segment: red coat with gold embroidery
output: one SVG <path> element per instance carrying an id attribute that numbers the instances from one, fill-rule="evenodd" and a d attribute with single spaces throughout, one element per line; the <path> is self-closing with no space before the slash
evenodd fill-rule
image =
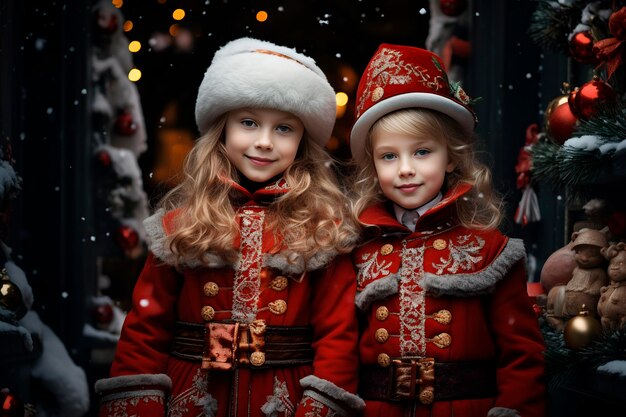
<path id="1" fill-rule="evenodd" d="M 270 253 L 273 243 L 273 233 L 265 229 L 266 202 L 288 190 L 282 180 L 252 194 L 233 184 L 244 199 L 236 214 L 240 223 L 240 238 L 236 245 L 240 257 L 234 262 L 228 262 L 217 254 L 207 254 L 210 266 L 187 265 L 178 273 L 172 266 L 173 255 L 165 243 L 175 213 L 158 213 L 144 223 L 151 238 L 151 252 L 134 290 L 133 307 L 126 319 L 109 378 L 98 382 L 95 389 L 103 395 L 100 416 L 132 415 L 159 416 L 304 416 L 306 412 L 325 413 L 344 410 L 349 415 L 364 404 L 355 394 L 357 375 L 357 329 L 354 303 L 355 289 L 354 273 L 348 255 L 333 260 L 335 253 L 319 253 L 305 265 L 300 259 L 284 251 Z M 240 368 L 228 371 L 210 370 L 208 375 L 200 370 L 200 364 L 170 356 L 170 346 L 176 321 L 200 324 L 226 321 L 248 323 L 261 319 L 268 326 L 312 326 L 314 358 L 312 364 L 264 369 Z"/>
<path id="2" fill-rule="evenodd" d="M 384 204 L 372 206 L 363 213 L 361 220 L 368 225 L 375 225 L 369 239 L 354 251 L 353 260 L 358 271 L 356 303 L 364 318 L 359 350 L 361 366 L 388 369 L 395 358 L 416 356 L 434 358 L 435 363 L 472 363 L 480 367 L 484 364 L 493 363 L 497 392 L 485 398 L 456 398 L 439 401 L 435 390 L 435 403 L 426 406 L 415 400 L 392 402 L 366 400 L 365 416 L 510 417 L 539 417 L 544 415 L 545 402 L 543 342 L 536 318 L 526 294 L 525 253 L 522 241 L 507 238 L 497 231 L 470 230 L 458 224 L 453 215 L 454 201 L 467 191 L 469 187 L 461 186 L 445 195 L 442 201 L 421 216 L 413 233 L 400 224 Z M 448 375 L 452 382 L 456 375 Z M 460 387 L 465 382 L 456 380 Z"/>

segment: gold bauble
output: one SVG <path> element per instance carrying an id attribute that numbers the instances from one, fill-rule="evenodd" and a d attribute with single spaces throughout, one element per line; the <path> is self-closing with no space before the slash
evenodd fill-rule
<path id="1" fill-rule="evenodd" d="M 549 131 L 549 120 L 551 115 L 554 110 L 562 104 L 568 102 L 569 94 L 564 94 L 559 96 L 558 96 L 551 100 L 548 104 L 544 113 L 544 131 Z"/>
<path id="2" fill-rule="evenodd" d="M 589 345 L 594 340 L 598 338 L 602 333 L 602 327 L 599 321 L 590 315 L 583 304 L 582 310 L 578 315 L 570 319 L 566 324 L 564 330 L 564 340 L 567 347 L 574 350 L 579 350 Z"/>

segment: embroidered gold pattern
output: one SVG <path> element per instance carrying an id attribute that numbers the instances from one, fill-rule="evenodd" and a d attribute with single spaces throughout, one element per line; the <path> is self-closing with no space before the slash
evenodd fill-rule
<path id="1" fill-rule="evenodd" d="M 383 321 L 387 319 L 389 315 L 389 311 L 387 307 L 384 306 L 380 306 L 376 311 L 376 319 L 380 321 Z"/>
<path id="2" fill-rule="evenodd" d="M 273 301 L 268 304 L 269 309 L 273 314 L 280 315 L 285 313 L 287 309 L 287 303 L 283 300 L 277 300 Z"/>
<path id="3" fill-rule="evenodd" d="M 446 248 L 447 246 L 447 244 L 445 240 L 443 239 L 436 239 L 433 243 L 433 247 L 437 250 L 442 250 Z"/>
<path id="4" fill-rule="evenodd" d="M 447 259 L 443 257 L 440 258 L 440 263 L 433 263 L 437 275 L 441 275 L 445 272 L 454 273 L 461 271 L 473 271 L 476 266 L 483 258 L 479 255 L 484 246 L 485 242 L 480 236 L 471 235 L 463 235 L 458 237 L 456 243 L 450 242 L 448 246 L 449 250 L 449 254 Z"/>
<path id="5" fill-rule="evenodd" d="M 257 303 L 260 292 L 260 275 L 262 259 L 262 240 L 264 217 L 264 212 L 245 209 L 239 215 L 241 219 L 240 233 L 241 235 L 241 256 L 235 272 L 233 292 L 233 297 L 232 318 L 236 321 L 244 323 L 250 323 L 256 318 L 257 308 Z"/>
<path id="6" fill-rule="evenodd" d="M 429 341 L 433 343 L 436 346 L 440 348 L 446 348 L 450 346 L 451 344 L 451 336 L 447 333 L 442 333 L 438 335 L 437 335 L 431 339 Z"/>
<path id="7" fill-rule="evenodd" d="M 423 245 L 415 248 L 407 248 L 405 241 L 402 252 L 402 265 L 400 273 L 400 283 L 399 287 L 400 305 L 400 350 L 402 356 L 417 355 L 425 355 L 425 292 L 421 284 L 423 276 L 423 259 L 425 248 Z"/>
<path id="8" fill-rule="evenodd" d="M 447 84 L 441 73 L 437 74 L 430 74 L 427 69 L 419 66 L 414 66 L 405 62 L 401 52 L 385 48 L 382 48 L 372 60 L 365 77 L 366 83 L 363 91 L 362 98 L 357 104 L 357 117 L 360 117 L 367 100 L 370 96 L 373 102 L 378 100 L 383 96 L 377 97 L 381 93 L 376 91 L 383 90 L 388 85 L 400 84 L 399 85 L 407 84 L 411 82 L 418 82 L 435 92 L 442 88 L 448 88 Z"/>
<path id="9" fill-rule="evenodd" d="M 357 283 L 360 287 L 366 282 L 375 280 L 375 279 L 389 275 L 390 271 L 389 269 L 392 265 L 392 261 L 383 261 L 379 263 L 377 257 L 377 252 L 372 253 L 364 253 L 361 257 L 362 263 L 355 264 L 358 270 L 357 279 Z"/>

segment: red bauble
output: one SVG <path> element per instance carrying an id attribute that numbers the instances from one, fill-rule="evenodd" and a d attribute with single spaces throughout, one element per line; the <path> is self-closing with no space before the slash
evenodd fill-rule
<path id="1" fill-rule="evenodd" d="M 570 41 L 569 48 L 572 58 L 581 63 L 586 64 L 592 64 L 597 60 L 593 51 L 594 43 L 590 31 L 583 31 L 575 34 Z"/>
<path id="2" fill-rule="evenodd" d="M 551 138 L 557 143 L 561 145 L 568 139 L 571 137 L 578 119 L 572 112 L 568 102 L 564 102 L 554 109 L 551 114 L 548 121 L 548 132 Z"/>
<path id="3" fill-rule="evenodd" d="M 137 130 L 137 126 L 133 119 L 131 114 L 126 111 L 119 113 L 116 119 L 114 128 L 115 132 L 120 135 L 127 136 L 134 134 Z"/>
<path id="4" fill-rule="evenodd" d="M 458 16 L 466 10 L 467 6 L 467 0 L 439 0 L 440 9 L 442 13 L 448 16 Z"/>
<path id="5" fill-rule="evenodd" d="M 97 160 L 101 167 L 106 168 L 110 167 L 112 162 L 110 154 L 106 151 L 102 150 L 96 153 L 96 160 Z"/>
<path id="6" fill-rule="evenodd" d="M 575 105 L 574 108 L 579 118 L 584 119 L 589 119 L 596 116 L 602 106 L 613 105 L 616 100 L 616 95 L 612 87 L 603 81 L 593 78 L 595 79 L 582 85 L 576 94 L 574 101 Z"/>
<path id="7" fill-rule="evenodd" d="M 25 409 L 23 403 L 14 395 L 4 390 L 0 392 L 0 417 L 23 417 Z"/>
<path id="8" fill-rule="evenodd" d="M 122 225 L 117 229 L 116 234 L 116 239 L 118 243 L 124 251 L 130 251 L 136 248 L 139 242 L 139 237 L 137 233 L 133 228 L 128 226 Z"/>
<path id="9" fill-rule="evenodd" d="M 93 313 L 93 317 L 95 322 L 99 325 L 103 325 L 105 326 L 110 324 L 113 319 L 113 309 L 111 305 L 107 304 L 101 304 L 103 305 L 98 305 L 94 307 Z"/>

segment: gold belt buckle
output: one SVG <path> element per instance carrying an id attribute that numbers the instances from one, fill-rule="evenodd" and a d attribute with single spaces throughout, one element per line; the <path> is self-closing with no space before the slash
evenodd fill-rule
<path id="1" fill-rule="evenodd" d="M 390 368 L 391 376 L 388 391 L 390 400 L 408 400 L 416 398 L 423 404 L 428 405 L 434 401 L 434 379 L 435 363 L 434 358 L 414 357 L 402 357 L 404 358 L 393 359 Z"/>
<path id="2" fill-rule="evenodd" d="M 265 363 L 265 341 L 264 337 L 265 331 L 265 322 L 261 320 L 256 320 L 250 324 L 238 323 L 222 323 L 212 322 L 205 324 L 205 344 L 202 360 L 202 370 L 231 370 L 240 365 L 258 367 Z"/>

